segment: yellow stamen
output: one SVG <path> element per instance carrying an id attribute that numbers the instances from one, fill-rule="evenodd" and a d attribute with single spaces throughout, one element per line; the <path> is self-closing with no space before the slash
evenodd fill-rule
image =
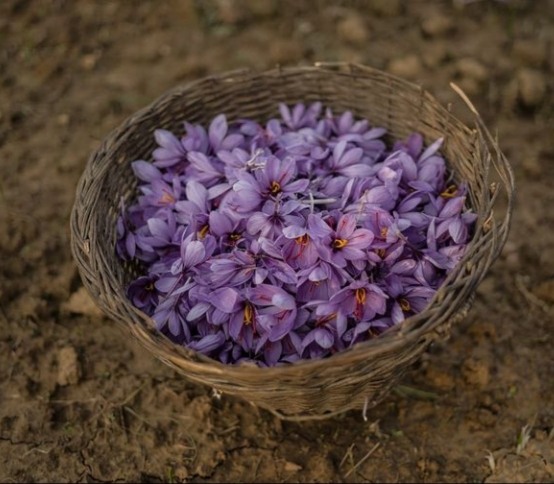
<path id="1" fill-rule="evenodd" d="M 163 194 L 159 200 L 159 203 L 164 204 L 171 204 L 175 202 L 176 201 L 172 194 L 169 193 L 165 191 L 164 190 Z"/>
<path id="2" fill-rule="evenodd" d="M 388 233 L 388 228 L 386 227 L 382 227 L 380 230 L 380 234 L 381 238 L 386 238 Z"/>
<path id="3" fill-rule="evenodd" d="M 346 239 L 335 239 L 332 244 L 332 247 L 335 249 L 341 249 L 348 245 L 348 240 Z"/>
<path id="4" fill-rule="evenodd" d="M 405 298 L 401 298 L 398 302 L 399 302 L 401 309 L 405 312 L 409 311 L 411 310 L 411 306 L 409 302 Z"/>
<path id="5" fill-rule="evenodd" d="M 385 249 L 377 249 L 376 252 L 378 256 L 382 259 L 384 259 L 386 255 L 386 253 Z"/>
<path id="6" fill-rule="evenodd" d="M 149 291 L 153 291 L 154 289 L 154 284 L 150 282 L 151 283 L 149 283 L 145 286 L 145 290 Z"/>
<path id="7" fill-rule="evenodd" d="M 271 185 L 270 186 L 270 192 L 272 195 L 276 195 L 281 192 L 281 187 L 280 183 L 276 181 L 272 181 Z"/>
<path id="8" fill-rule="evenodd" d="M 234 242 L 238 241 L 241 237 L 241 234 L 233 232 L 229 236 L 229 240 L 233 242 Z"/>
<path id="9" fill-rule="evenodd" d="M 303 235 L 296 238 L 295 237 L 295 242 L 299 245 L 307 245 L 307 244 L 309 241 L 309 236 L 306 234 Z"/>
<path id="10" fill-rule="evenodd" d="M 456 194 L 458 190 L 456 186 L 457 185 L 451 185 L 439 195 L 444 198 L 453 198 Z"/>
<path id="11" fill-rule="evenodd" d="M 199 239 L 203 239 L 207 234 L 209 230 L 209 225 L 207 224 L 203 226 L 198 233 L 198 235 Z"/>
<path id="12" fill-rule="evenodd" d="M 361 305 L 365 304 L 367 298 L 367 294 L 366 289 L 362 288 L 358 288 L 357 290 L 356 288 L 355 294 L 356 302 Z"/>
<path id="13" fill-rule="evenodd" d="M 254 314 L 251 304 L 247 303 L 245 306 L 244 311 L 244 316 L 243 321 L 245 325 L 249 325 L 253 322 L 253 318 Z"/>

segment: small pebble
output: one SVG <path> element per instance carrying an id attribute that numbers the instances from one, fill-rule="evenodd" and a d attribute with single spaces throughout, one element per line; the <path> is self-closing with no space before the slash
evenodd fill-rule
<path id="1" fill-rule="evenodd" d="M 482 388 L 488 385 L 490 378 L 490 374 L 489 367 L 484 362 L 473 359 L 469 359 L 463 364 L 462 369 L 462 374 L 466 382 L 470 385 Z"/>
<path id="2" fill-rule="evenodd" d="M 474 80 L 478 82 L 482 82 L 488 79 L 489 74 L 487 69 L 482 63 L 475 59 L 471 58 L 463 58 L 456 62 L 456 69 L 459 74 L 463 77 L 469 78 Z"/>
<path id="3" fill-rule="evenodd" d="M 388 71 L 393 74 L 404 78 L 413 80 L 417 78 L 420 74 L 422 70 L 422 65 L 420 60 L 418 56 L 414 55 L 408 55 L 408 56 L 391 60 L 388 66 Z"/>
<path id="4" fill-rule="evenodd" d="M 297 472 L 301 470 L 302 470 L 302 466 L 299 465 L 295 463 L 288 461 L 284 463 L 284 470 L 287 472 Z"/>
<path id="5" fill-rule="evenodd" d="M 70 296 L 69 300 L 62 304 L 61 309 L 68 313 L 87 315 L 89 316 L 98 317 L 102 316 L 102 312 L 96 305 L 89 295 L 85 288 L 82 287 Z"/>
<path id="6" fill-rule="evenodd" d="M 453 31 L 455 25 L 451 17 L 439 14 L 436 14 L 425 19 L 422 23 L 421 27 L 424 34 L 429 37 L 437 37 L 442 36 Z"/>
<path id="7" fill-rule="evenodd" d="M 74 348 L 70 346 L 60 349 L 57 356 L 58 364 L 58 370 L 57 381 L 58 385 L 63 386 L 77 384 L 81 377 L 81 369 L 79 363 L 77 354 Z"/>
<path id="8" fill-rule="evenodd" d="M 273 63 L 284 64 L 293 62 L 299 59 L 302 54 L 302 47 L 295 41 L 291 39 L 276 39 L 270 44 L 269 55 Z"/>
<path id="9" fill-rule="evenodd" d="M 80 63 L 81 67 L 86 71 L 90 71 L 94 69 L 99 59 L 99 55 L 95 53 L 90 53 L 92 54 L 87 54 L 82 57 Z"/>
<path id="10" fill-rule="evenodd" d="M 425 376 L 430 385 L 441 391 L 448 391 L 453 389 L 455 385 L 455 380 L 448 372 L 434 366 L 429 366 L 426 371 Z"/>
<path id="11" fill-rule="evenodd" d="M 354 14 L 350 14 L 339 22 L 337 25 L 337 33 L 338 37 L 348 43 L 358 45 L 362 45 L 369 40 L 369 32 L 362 17 Z"/>
<path id="12" fill-rule="evenodd" d="M 56 120 L 58 125 L 63 127 L 68 125 L 70 120 L 69 114 L 63 113 L 56 117 Z"/>
<path id="13" fill-rule="evenodd" d="M 542 102 L 546 93 L 546 82 L 543 74 L 537 70 L 527 68 L 519 71 L 517 76 L 518 88 L 518 93 L 519 99 L 524 106 L 531 109 L 538 107 Z"/>

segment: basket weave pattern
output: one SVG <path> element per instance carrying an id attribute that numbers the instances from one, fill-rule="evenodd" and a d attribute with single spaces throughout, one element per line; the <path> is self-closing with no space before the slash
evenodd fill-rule
<path id="1" fill-rule="evenodd" d="M 241 71 L 203 79 L 169 91 L 149 106 L 133 115 L 109 135 L 89 160 L 78 186 L 71 218 L 72 251 L 85 286 L 102 310 L 125 327 L 155 356 L 191 380 L 209 385 L 222 392 L 239 396 L 284 418 L 301 419 L 325 417 L 367 404 L 372 407 L 383 398 L 411 364 L 416 361 L 432 341 L 448 333 L 450 326 L 465 315 L 470 306 L 476 288 L 501 250 L 508 234 L 514 187 L 510 166 L 477 114 L 474 128 L 466 127 L 420 87 L 380 71 L 363 66 L 347 64 L 325 64 L 312 67 L 277 69 L 261 73 Z M 357 116 L 367 118 L 372 125 L 387 127 L 391 139 L 402 139 L 414 131 L 420 132 L 427 143 L 444 136 L 442 151 L 456 180 L 468 182 L 468 202 L 478 215 L 475 232 L 462 261 L 439 290 L 428 308 L 381 336 L 326 359 L 305 361 L 282 367 L 268 368 L 225 365 L 172 343 L 155 329 L 151 319 L 133 306 L 125 294 L 125 288 L 137 273 L 138 267 L 120 262 L 115 253 L 116 224 L 121 198 L 128 202 L 136 196 L 137 181 L 131 169 L 131 161 L 150 158 L 155 145 L 153 131 L 159 128 L 181 133 L 184 121 L 206 124 L 217 114 L 225 113 L 229 120 L 246 117 L 263 121 L 276 115 L 278 103 L 308 103 L 320 101 L 335 112 L 350 110 Z"/>

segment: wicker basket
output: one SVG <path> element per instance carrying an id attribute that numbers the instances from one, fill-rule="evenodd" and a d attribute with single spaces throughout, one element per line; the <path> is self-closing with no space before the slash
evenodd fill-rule
<path id="1" fill-rule="evenodd" d="M 169 91 L 153 103 L 132 116 L 110 134 L 89 160 L 78 186 L 71 219 L 72 251 L 85 286 L 104 312 L 130 330 L 137 339 L 158 358 L 191 380 L 208 385 L 221 392 L 239 396 L 284 418 L 297 420 L 326 417 L 351 409 L 375 405 L 384 397 L 412 363 L 416 361 L 432 341 L 445 335 L 452 324 L 467 313 L 476 288 L 503 247 L 508 233 L 513 195 L 513 179 L 510 166 L 469 101 L 465 99 L 475 115 L 475 126 L 469 129 L 420 87 L 372 68 L 340 63 L 257 72 L 239 71 L 202 79 Z M 158 128 L 180 131 L 184 122 L 205 123 L 223 111 L 231 121 L 242 116 L 262 120 L 276 115 L 278 102 L 292 103 L 320 101 L 337 112 L 348 110 L 378 126 L 385 126 L 394 139 L 404 138 L 413 131 L 421 132 L 427 143 L 444 135 L 443 152 L 456 179 L 469 182 L 468 202 L 479 216 L 474 234 L 465 257 L 438 292 L 427 309 L 381 336 L 326 359 L 305 361 L 282 367 L 227 366 L 172 343 L 156 330 L 152 320 L 134 307 L 125 296 L 125 289 L 137 270 L 121 262 L 115 254 L 116 222 L 122 196 L 126 201 L 135 196 L 136 182 L 130 163 L 137 159 L 148 159 L 155 145 L 153 131 Z M 492 168 L 495 181 L 489 179 Z"/>

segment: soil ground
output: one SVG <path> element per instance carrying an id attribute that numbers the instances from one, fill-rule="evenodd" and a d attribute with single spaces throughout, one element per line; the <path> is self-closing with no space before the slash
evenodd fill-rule
<path id="1" fill-rule="evenodd" d="M 332 482 L 550 482 L 554 481 L 554 379 L 552 318 L 554 313 L 554 133 L 554 2 L 547 0 L 523 1 L 399 1 L 299 2 L 270 0 L 140 1 L 2 0 L 0 12 L 0 482 L 82 481 L 201 482 L 213 481 Z M 320 60 L 361 62 L 421 83 L 444 103 L 453 102 L 462 117 L 467 114 L 448 83 L 454 79 L 475 103 L 514 166 L 519 199 L 508 244 L 479 289 L 474 307 L 446 342 L 432 348 L 397 389 L 364 420 L 358 411 L 318 423 L 284 423 L 244 402 L 228 397 L 214 398 L 209 389 L 189 383 L 153 357 L 97 311 L 83 289 L 69 250 L 68 220 L 77 183 L 89 154 L 113 127 L 171 87 L 205 75 L 243 67 L 262 69 L 280 65 L 308 64 Z"/>

